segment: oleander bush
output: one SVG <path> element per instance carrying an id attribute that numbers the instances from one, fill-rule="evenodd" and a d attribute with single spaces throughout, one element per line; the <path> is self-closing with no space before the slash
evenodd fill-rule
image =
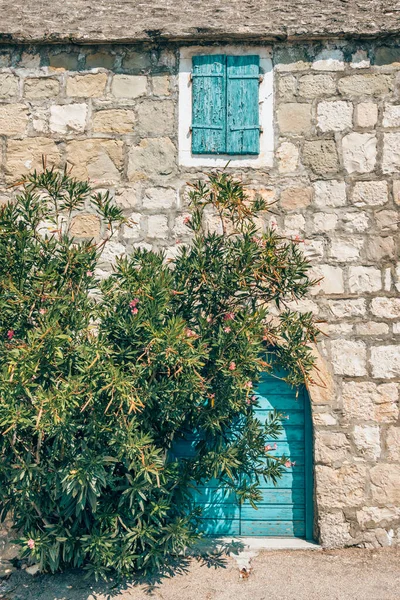
<path id="1" fill-rule="evenodd" d="M 131 256 L 119 259 L 107 280 L 98 281 L 96 271 L 101 251 L 125 219 L 108 194 L 94 194 L 88 183 L 75 180 L 67 174 L 48 169 L 24 178 L 15 202 L 0 208 L 0 516 L 12 515 L 24 556 L 40 564 L 42 570 L 54 571 L 70 566 L 81 566 L 97 576 L 123 575 L 162 569 L 170 557 L 185 550 L 197 539 L 199 511 L 190 498 L 195 484 L 216 477 L 224 487 L 235 489 L 239 503 L 249 499 L 255 506 L 260 497 L 259 487 L 265 477 L 277 480 L 285 470 L 286 457 L 271 456 L 265 440 L 280 434 L 280 415 L 276 413 L 264 426 L 254 417 L 254 389 L 262 371 L 283 367 L 291 386 L 309 381 L 313 360 L 310 345 L 319 333 L 311 315 L 294 310 L 295 301 L 304 297 L 315 282 L 306 275 L 309 267 L 296 241 L 282 239 L 272 228 L 260 234 L 256 226 L 258 215 L 269 209 L 261 199 L 249 200 L 243 185 L 225 172 L 214 173 L 192 186 L 189 195 L 191 214 L 186 223 L 193 233 L 192 245 L 182 247 L 175 260 L 167 260 L 163 254 L 136 249 Z M 82 206 L 100 216 L 106 236 L 99 242 L 75 240 L 71 233 L 72 218 Z M 186 459 L 176 459 L 173 445 L 190 437 L 193 453 Z M 207 231 L 205 215 L 212 213 L 219 220 L 220 232 Z"/>

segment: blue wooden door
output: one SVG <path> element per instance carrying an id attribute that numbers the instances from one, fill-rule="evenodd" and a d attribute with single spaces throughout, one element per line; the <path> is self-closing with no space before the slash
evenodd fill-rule
<path id="1" fill-rule="evenodd" d="M 208 535 L 264 536 L 279 537 L 297 537 L 312 539 L 313 535 L 313 478 L 311 417 L 308 396 L 304 388 L 297 391 L 281 380 L 266 374 L 262 378 L 257 390 L 258 402 L 256 413 L 260 421 L 265 421 L 269 413 L 275 409 L 286 416 L 282 422 L 283 429 L 278 440 L 270 439 L 269 444 L 278 447 L 270 452 L 279 455 L 285 454 L 295 465 L 286 469 L 285 473 L 276 486 L 270 481 L 262 483 L 262 501 L 256 510 L 247 502 L 239 506 L 233 493 L 228 494 L 217 487 L 217 482 L 210 481 L 205 485 L 198 488 L 195 494 L 195 502 L 203 508 L 202 529 Z"/>

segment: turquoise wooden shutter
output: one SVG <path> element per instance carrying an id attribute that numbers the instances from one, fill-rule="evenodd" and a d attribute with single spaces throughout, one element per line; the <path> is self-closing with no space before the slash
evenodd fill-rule
<path id="1" fill-rule="evenodd" d="M 260 74 L 259 63 L 259 56 L 255 55 L 245 56 L 227 56 L 227 154 L 259 154 L 260 141 L 259 110 L 259 78 Z"/>
<path id="2" fill-rule="evenodd" d="M 192 153 L 197 154 L 218 154 L 226 152 L 226 57 L 222 55 L 193 56 L 192 89 L 193 104 L 192 109 Z"/>

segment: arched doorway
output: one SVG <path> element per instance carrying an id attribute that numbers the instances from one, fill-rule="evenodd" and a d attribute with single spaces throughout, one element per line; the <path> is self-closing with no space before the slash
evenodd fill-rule
<path id="1" fill-rule="evenodd" d="M 262 484 L 262 499 L 256 510 L 247 502 L 239 506 L 233 494 L 227 494 L 217 487 L 217 483 L 210 482 L 198 488 L 195 494 L 195 502 L 203 508 L 202 529 L 208 535 L 222 535 L 276 537 L 297 537 L 309 540 L 313 539 L 313 445 L 312 422 L 309 396 L 304 386 L 298 389 L 291 388 L 284 380 L 264 373 L 257 389 L 258 403 L 256 414 L 261 421 L 265 421 L 269 414 L 275 409 L 287 417 L 282 420 L 283 429 L 277 440 L 272 439 L 268 442 L 272 447 L 271 453 L 279 455 L 285 454 L 294 465 L 289 467 L 275 486 L 271 480 Z"/>

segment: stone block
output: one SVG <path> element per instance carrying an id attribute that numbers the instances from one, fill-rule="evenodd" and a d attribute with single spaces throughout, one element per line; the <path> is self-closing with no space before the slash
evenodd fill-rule
<path id="1" fill-rule="evenodd" d="M 370 322 L 358 323 L 356 325 L 356 333 L 359 335 L 376 336 L 387 335 L 389 332 L 389 326 L 385 323 L 376 322 L 368 321 Z"/>
<path id="2" fill-rule="evenodd" d="M 355 425 L 352 435 L 353 442 L 359 453 L 362 456 L 368 460 L 377 460 L 380 456 L 381 452 L 380 435 L 379 427 L 375 425 Z"/>
<path id="3" fill-rule="evenodd" d="M 168 223 L 168 219 L 167 215 L 150 215 L 148 218 L 148 237 L 157 239 L 164 238 L 168 237 L 169 231 Z"/>
<path id="4" fill-rule="evenodd" d="M 400 105 L 396 104 L 390 104 L 386 103 L 384 108 L 383 119 L 383 127 L 400 127 Z"/>
<path id="5" fill-rule="evenodd" d="M 28 115 L 27 106 L 20 104 L 2 104 L 0 107 L 0 130 L 2 135 L 20 135 L 25 133 L 28 122 Z"/>
<path id="6" fill-rule="evenodd" d="M 345 231 L 352 233 L 360 233 L 366 231 L 370 226 L 370 221 L 368 213 L 358 211 L 356 212 L 348 212 L 341 215 L 342 227 Z"/>
<path id="7" fill-rule="evenodd" d="M 393 504 L 398 506 L 400 503 L 400 465 L 396 464 L 391 464 L 379 463 L 370 470 L 371 490 L 373 500 L 379 504 L 388 505 Z"/>
<path id="8" fill-rule="evenodd" d="M 155 74 L 152 78 L 152 84 L 153 94 L 156 96 L 166 96 L 170 95 L 170 76 L 167 74 Z"/>
<path id="9" fill-rule="evenodd" d="M 311 203 L 312 193 L 312 189 L 308 187 L 290 187 L 285 189 L 281 192 L 280 199 L 280 205 L 282 209 L 287 210 L 296 210 L 300 209 L 305 208 Z"/>
<path id="10" fill-rule="evenodd" d="M 400 172 L 400 132 L 392 132 L 384 134 L 384 144 L 383 151 L 382 168 L 384 173 Z"/>
<path id="11" fill-rule="evenodd" d="M 352 56 L 351 60 L 350 67 L 354 69 L 369 68 L 370 66 L 370 59 L 369 59 L 367 51 L 360 49 L 358 49 Z"/>
<path id="12" fill-rule="evenodd" d="M 348 508 L 352 506 L 358 506 L 364 501 L 367 476 L 367 469 L 365 465 L 361 464 L 346 464 L 336 469 L 323 465 L 315 465 L 317 500 L 319 509 L 326 508 Z"/>
<path id="13" fill-rule="evenodd" d="M 68 77 L 66 87 L 67 96 L 74 97 L 90 98 L 103 96 L 105 92 L 105 88 L 107 81 L 107 73 L 97 73 L 93 74 L 77 75 L 72 77 Z"/>
<path id="14" fill-rule="evenodd" d="M 337 172 L 339 167 L 337 150 L 335 142 L 332 140 L 315 140 L 313 141 L 306 141 L 304 142 L 302 159 L 305 166 L 309 167 L 316 175 L 329 175 Z"/>
<path id="15" fill-rule="evenodd" d="M 336 261 L 341 262 L 353 262 L 359 260 L 360 256 L 360 253 L 364 243 L 363 239 L 356 238 L 350 239 L 346 237 L 341 237 L 343 238 L 332 239 L 329 252 L 329 256 Z"/>
<path id="16" fill-rule="evenodd" d="M 367 95 L 380 97 L 392 91 L 394 86 L 393 77 L 390 75 L 378 73 L 372 74 L 357 74 L 343 77 L 339 80 L 338 87 L 340 93 L 345 96 L 365 96 Z"/>
<path id="17" fill-rule="evenodd" d="M 71 235 L 77 238 L 97 238 L 100 234 L 100 221 L 99 217 L 93 214 L 86 214 L 82 213 L 77 215 L 72 219 L 70 231 Z"/>
<path id="18" fill-rule="evenodd" d="M 317 111 L 317 123 L 320 130 L 324 132 L 333 131 L 341 131 L 352 127 L 353 105 L 349 102 L 341 101 L 318 102 Z"/>
<path id="19" fill-rule="evenodd" d="M 382 210 L 375 212 L 375 216 L 376 222 L 377 227 L 383 232 L 397 231 L 398 227 L 398 222 L 399 216 L 398 211 L 392 210 Z"/>
<path id="20" fill-rule="evenodd" d="M 325 74 L 308 74 L 301 77 L 299 81 L 299 95 L 306 98 L 318 98 L 322 96 L 330 96 L 336 94 L 336 84 L 335 80 L 331 75 Z"/>
<path id="21" fill-rule="evenodd" d="M 5 99 L 12 98 L 16 96 L 18 92 L 18 81 L 19 83 L 18 77 L 10 73 L 0 74 L 0 98 Z"/>
<path id="22" fill-rule="evenodd" d="M 52 98 L 58 95 L 60 90 L 60 85 L 58 80 L 54 78 L 41 77 L 41 78 L 26 79 L 24 83 L 24 94 L 25 98 L 29 99 L 33 99 Z"/>
<path id="23" fill-rule="evenodd" d="M 146 190 L 143 200 L 143 208 L 147 210 L 168 210 L 175 207 L 176 201 L 177 191 L 173 188 L 157 188 L 153 187 Z"/>
<path id="24" fill-rule="evenodd" d="M 312 295 L 325 294 L 340 294 L 344 293 L 343 272 L 341 268 L 325 264 L 321 264 L 312 268 L 310 275 L 314 279 L 318 279 L 322 278 L 319 284 L 312 289 L 311 293 Z"/>
<path id="25" fill-rule="evenodd" d="M 176 149 L 170 138 L 146 139 L 141 141 L 138 145 L 132 146 L 129 153 L 128 176 L 129 181 L 133 182 L 143 180 L 154 177 L 171 175 L 176 169 Z"/>
<path id="26" fill-rule="evenodd" d="M 380 66 L 400 66 L 400 50 L 397 44 L 395 47 L 382 46 L 376 49 L 375 56 L 375 65 Z"/>
<path id="27" fill-rule="evenodd" d="M 123 158 L 122 154 L 123 146 L 123 142 L 115 140 L 103 139 L 102 138 L 71 141 L 67 145 L 67 163 L 73 167 L 72 175 L 79 179 L 89 179 L 94 183 L 111 183 L 119 181 L 123 165 Z"/>
<path id="28" fill-rule="evenodd" d="M 387 346 L 376 346 L 371 348 L 371 355 L 370 362 L 374 379 L 375 378 L 382 379 L 388 379 L 398 377 L 400 377 L 400 345 L 389 345 Z"/>
<path id="29" fill-rule="evenodd" d="M 333 370 L 337 375 L 354 376 L 354 377 L 367 375 L 366 364 L 366 346 L 364 342 L 358 341 L 353 341 L 341 339 L 331 340 L 331 347 Z"/>
<path id="30" fill-rule="evenodd" d="M 279 172 L 285 174 L 289 173 L 293 173 L 297 171 L 299 158 L 299 151 L 296 145 L 290 142 L 284 142 L 280 144 L 276 153 L 278 161 L 278 166 Z"/>
<path id="31" fill-rule="evenodd" d="M 286 217 L 284 221 L 284 234 L 291 237 L 298 236 L 304 233 L 305 224 L 305 220 L 302 214 L 293 214 Z"/>
<path id="32" fill-rule="evenodd" d="M 151 65 L 151 58 L 149 52 L 143 52 L 133 51 L 129 50 L 126 54 L 122 62 L 122 66 L 124 70 L 135 71 L 143 71 L 148 69 Z"/>
<path id="33" fill-rule="evenodd" d="M 85 129 L 88 109 L 87 104 L 67 104 L 63 105 L 52 105 L 50 108 L 50 119 L 49 123 L 50 129 L 53 133 L 60 133 L 64 134 L 75 133 L 83 133 Z"/>
<path id="34" fill-rule="evenodd" d="M 362 133 L 352 132 L 345 136 L 342 141 L 344 167 L 348 173 L 367 173 L 373 171 L 376 165 L 377 147 L 377 140 L 375 134 L 367 133 Z"/>
<path id="35" fill-rule="evenodd" d="M 342 511 L 334 511 L 336 512 L 322 513 L 320 516 L 319 521 L 319 525 L 321 541 L 323 547 L 328 549 L 337 548 L 341 548 L 346 545 L 351 541 L 350 530 L 350 523 L 344 516 Z"/>
<path id="36" fill-rule="evenodd" d="M 275 66 L 276 70 L 284 72 L 287 71 L 289 72 L 305 70 L 309 67 L 309 60 L 307 56 L 305 48 L 299 45 L 294 46 L 277 48 L 275 55 Z"/>
<path id="37" fill-rule="evenodd" d="M 277 113 L 277 119 L 281 134 L 291 133 L 294 134 L 299 134 L 307 132 L 311 126 L 311 104 L 289 103 L 284 103 L 279 106 Z"/>
<path id="38" fill-rule="evenodd" d="M 355 122 L 356 126 L 363 128 L 372 128 L 376 125 L 378 117 L 378 107 L 376 103 L 370 102 L 362 102 L 357 104 L 355 108 Z"/>
<path id="39" fill-rule="evenodd" d="M 28 51 L 26 51 L 22 53 L 18 66 L 21 68 L 30 69 L 36 69 L 40 67 L 41 59 L 41 58 L 40 54 L 32 53 Z"/>
<path id="40" fill-rule="evenodd" d="M 91 53 L 86 56 L 86 65 L 87 69 L 102 68 L 109 70 L 113 69 L 115 61 L 115 54 L 109 50 L 107 51 L 103 51 L 95 52 Z"/>
<path id="41" fill-rule="evenodd" d="M 355 184 L 352 194 L 352 203 L 357 206 L 361 207 L 366 206 L 380 206 L 388 202 L 388 185 L 386 181 L 360 181 Z"/>
<path id="42" fill-rule="evenodd" d="M 393 197 L 395 204 L 399 205 L 400 207 L 400 180 L 395 180 L 393 183 Z"/>
<path id="43" fill-rule="evenodd" d="M 191 215 L 188 213 L 184 213 L 186 214 L 179 215 L 175 220 L 173 231 L 174 236 L 181 237 L 187 236 L 191 236 L 192 234 L 192 230 L 187 226 L 186 221 L 187 218 L 190 218 Z"/>
<path id="44" fill-rule="evenodd" d="M 278 95 L 282 101 L 289 101 L 293 100 L 296 94 L 297 86 L 297 82 L 296 78 L 292 75 L 288 74 L 289 75 L 280 75 L 278 82 Z"/>
<path id="45" fill-rule="evenodd" d="M 66 71 L 74 71 L 78 70 L 79 54 L 76 52 L 62 52 L 64 51 L 56 53 L 54 52 L 50 52 L 49 57 L 49 63 L 50 67 L 59 70 Z"/>
<path id="46" fill-rule="evenodd" d="M 118 74 L 113 77 L 111 89 L 112 94 L 117 98 L 136 98 L 145 95 L 147 91 L 147 77 L 142 75 L 126 75 Z"/>
<path id="47" fill-rule="evenodd" d="M 371 236 L 368 242 L 366 249 L 366 255 L 367 259 L 373 261 L 378 262 L 384 259 L 396 259 L 396 244 L 395 240 L 393 236 L 382 237 L 376 236 Z"/>
<path id="48" fill-rule="evenodd" d="M 342 391 L 343 413 L 346 421 L 354 420 L 361 421 L 375 421 L 379 423 L 391 423 L 396 422 L 399 414 L 398 400 L 399 392 L 397 383 L 389 383 L 378 385 L 369 381 L 361 382 L 349 381 L 351 382 L 344 382 Z"/>
<path id="49" fill-rule="evenodd" d="M 314 202 L 317 207 L 338 207 L 346 205 L 346 185 L 344 181 L 325 181 L 321 180 L 314 183 Z"/>
<path id="50" fill-rule="evenodd" d="M 315 462 L 327 465 L 332 465 L 338 462 L 342 462 L 348 458 L 349 447 L 349 443 L 344 433 L 327 431 L 316 431 L 315 436 Z"/>
<path id="51" fill-rule="evenodd" d="M 351 266 L 349 269 L 349 292 L 358 294 L 375 292 L 381 290 L 382 286 L 382 275 L 380 270 L 374 267 L 360 266 Z"/>
<path id="52" fill-rule="evenodd" d="M 325 48 L 316 56 L 312 66 L 313 70 L 324 71 L 340 71 L 344 70 L 344 59 L 343 52 L 339 49 L 333 49 Z"/>
<path id="53" fill-rule="evenodd" d="M 109 241 L 104 247 L 101 257 L 101 263 L 109 267 L 114 264 L 117 258 L 122 257 L 126 255 L 126 250 L 125 246 L 121 243 L 116 241 Z"/>
<path id="54" fill-rule="evenodd" d="M 312 233 L 324 233 L 329 232 L 335 230 L 337 225 L 338 219 L 337 215 L 334 213 L 330 213 L 320 212 L 313 215 L 312 228 Z"/>
<path id="55" fill-rule="evenodd" d="M 329 304 L 329 309 L 333 316 L 340 319 L 344 318 L 365 316 L 366 310 L 366 300 L 361 298 L 356 299 L 349 299 L 330 301 Z"/>
<path id="56" fill-rule="evenodd" d="M 400 518 L 400 507 L 364 507 L 356 513 L 357 521 L 362 528 L 371 528 L 380 525 L 384 527 L 390 525 L 392 521 L 396 520 Z"/>
<path id="57" fill-rule="evenodd" d="M 167 100 L 162 100 L 158 101 L 151 100 L 141 102 L 137 108 L 137 127 L 141 136 L 163 136 L 172 134 L 174 127 L 174 102 Z"/>
<path id="58" fill-rule="evenodd" d="M 53 140 L 43 137 L 33 137 L 20 140 L 8 140 L 7 145 L 7 156 L 5 174 L 6 172 L 6 180 L 11 183 L 20 180 L 21 176 L 28 174 L 33 169 L 41 170 L 42 166 L 42 158 L 45 157 L 48 167 L 55 166 L 56 168 L 60 167 L 61 158 L 59 148 Z"/>
<path id="59" fill-rule="evenodd" d="M 92 119 L 92 131 L 96 133 L 104 133 L 127 134 L 132 133 L 134 130 L 136 120 L 134 111 L 129 109 L 105 109 L 94 112 Z"/>
<path id="60" fill-rule="evenodd" d="M 390 426 L 386 433 L 386 459 L 390 461 L 396 461 L 400 462 L 400 426 Z M 400 507 L 398 507 L 399 513 L 400 517 Z"/>
<path id="61" fill-rule="evenodd" d="M 132 212 L 129 218 L 129 225 L 124 225 L 122 229 L 122 235 L 124 239 L 129 240 L 136 240 L 143 235 L 143 230 L 145 226 L 146 218 L 140 213 Z"/>

